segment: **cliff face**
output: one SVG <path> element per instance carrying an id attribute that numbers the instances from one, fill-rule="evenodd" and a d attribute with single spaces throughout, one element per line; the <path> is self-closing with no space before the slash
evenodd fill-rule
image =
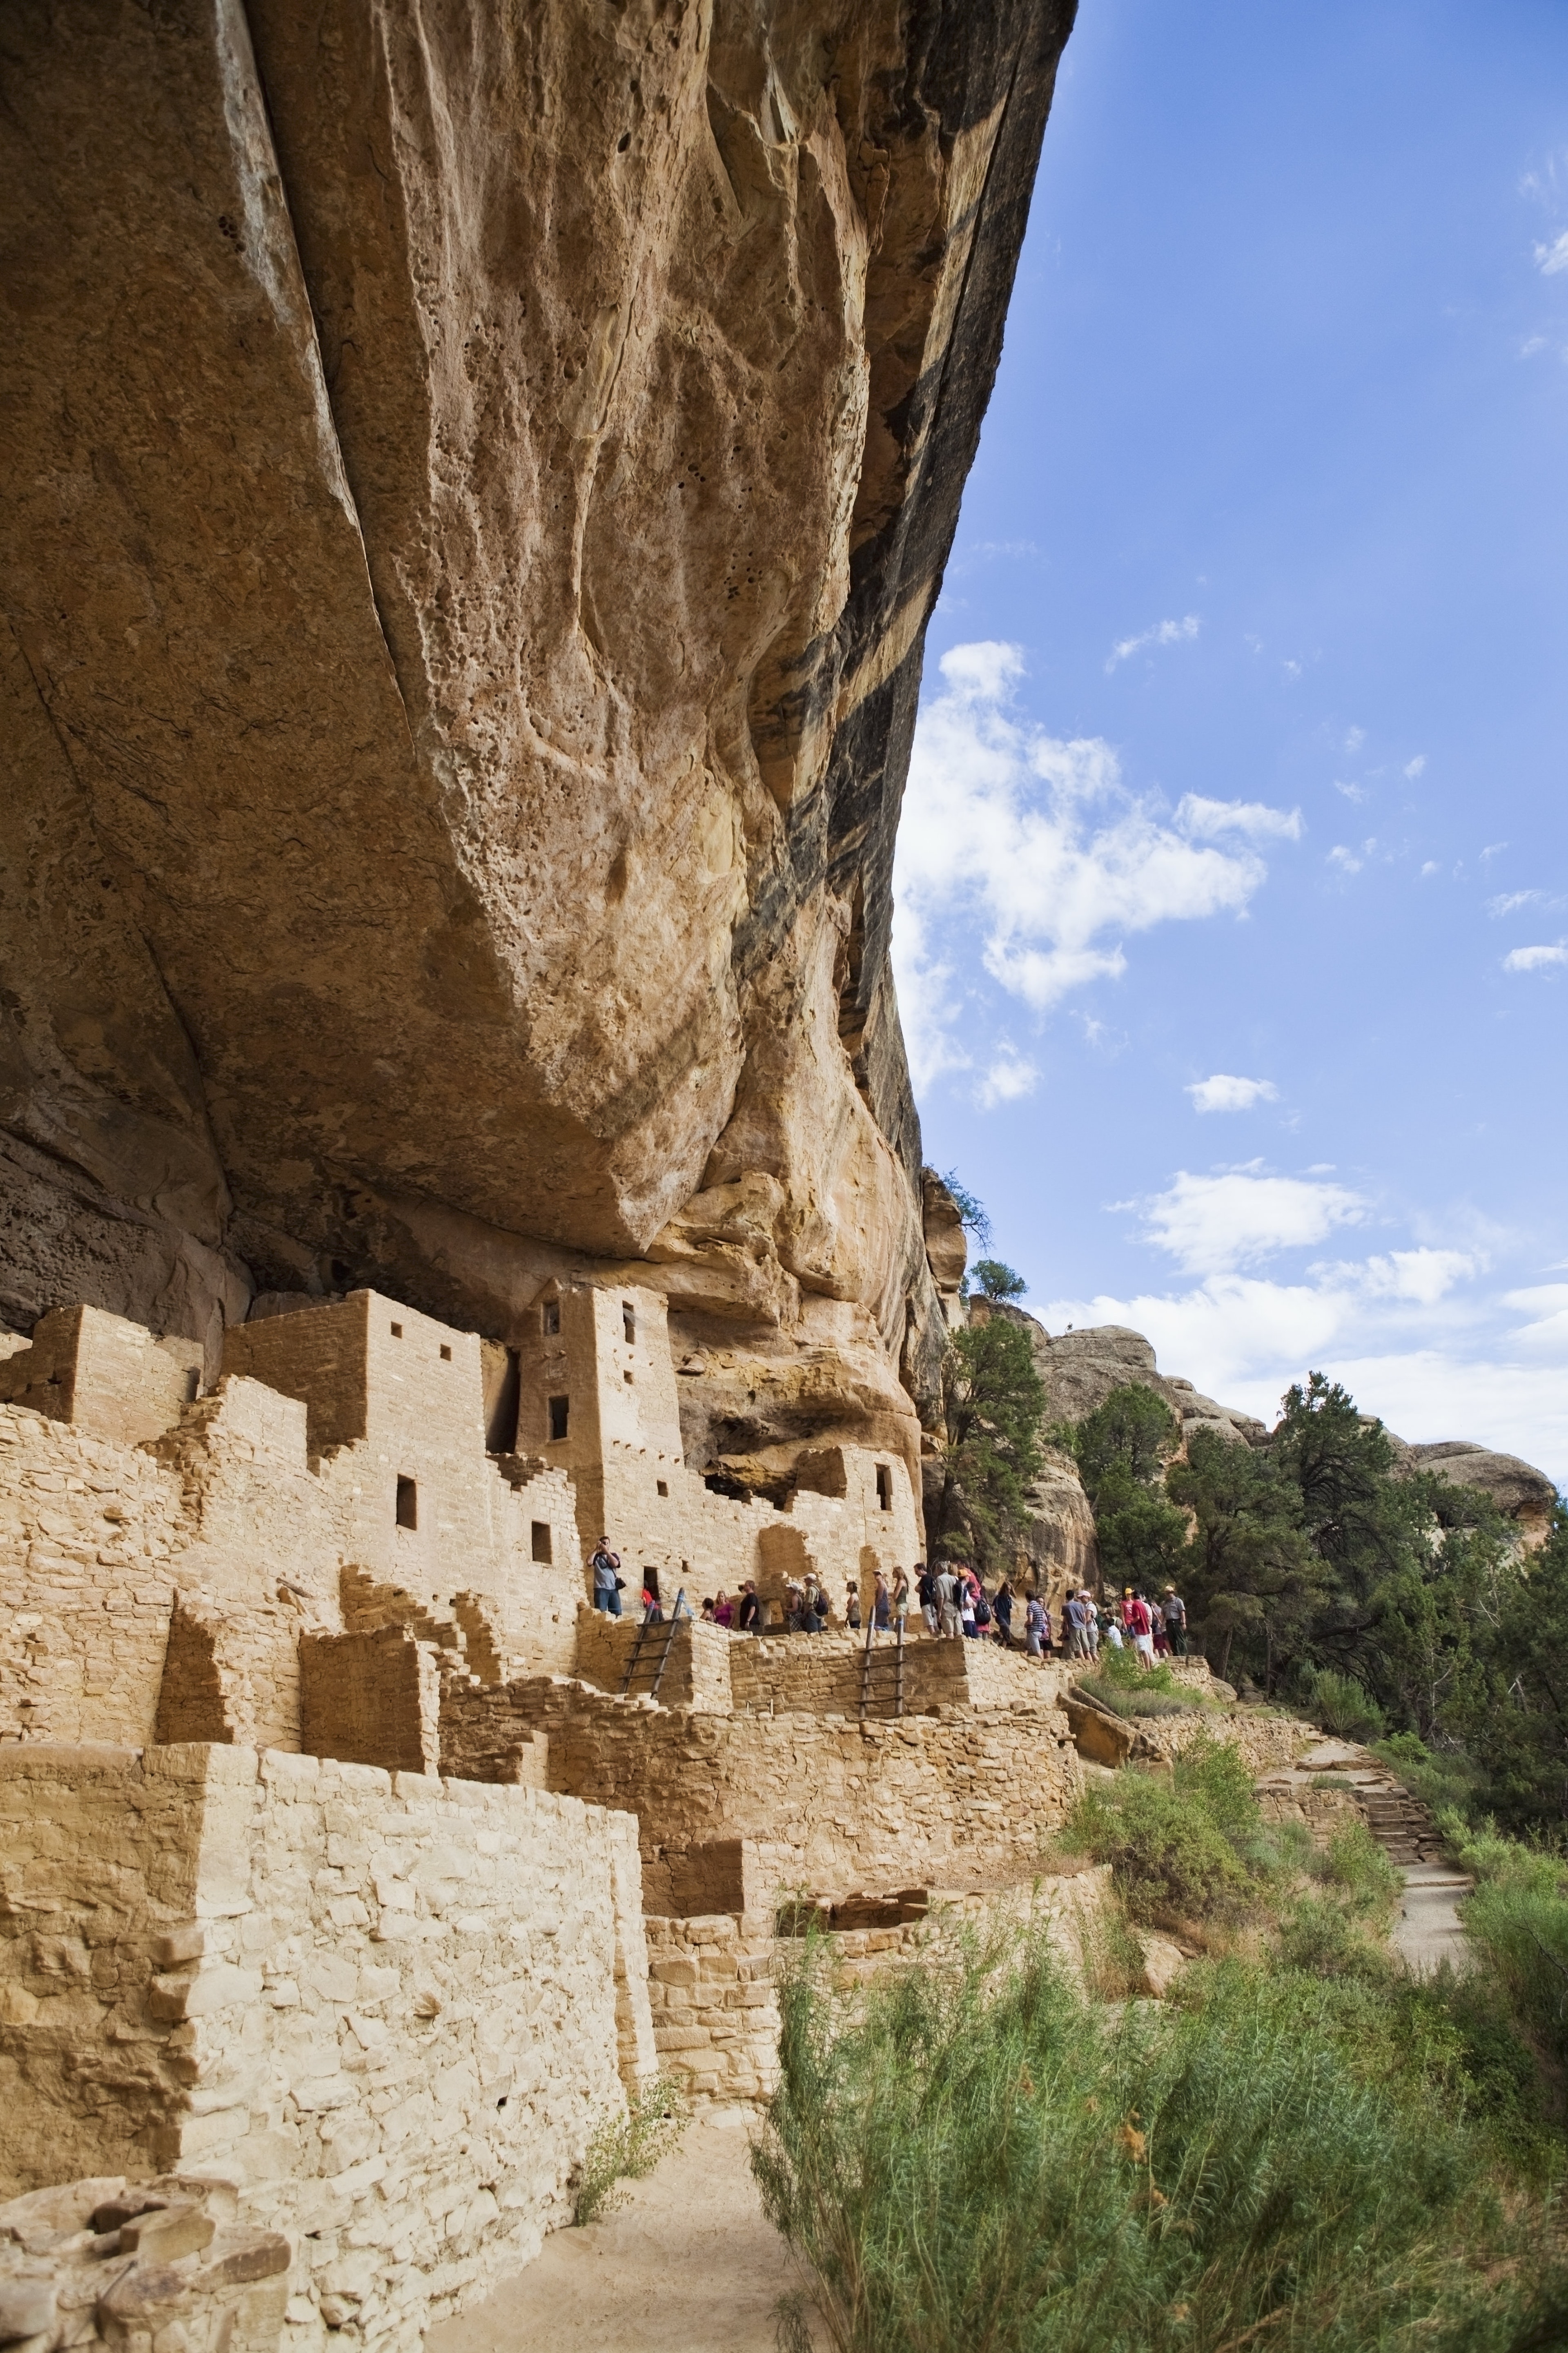
<path id="1" fill-rule="evenodd" d="M 668 1291 L 693 1352 L 691 1424 L 743 1451 L 840 1419 L 905 1444 L 941 1314 L 921 1242 L 918 1136 L 888 963 L 891 852 L 929 617 L 980 426 L 1070 0 L 555 0 L 412 13 L 361 0 L 32 4 L 11 13 L 1 142 L 10 235 L 4 854 L 0 1309 L 15 1324 L 80 1298 L 214 1343 L 258 1290 L 320 1295 L 367 1282 L 503 1339 L 549 1271 L 630 1263 Z"/>

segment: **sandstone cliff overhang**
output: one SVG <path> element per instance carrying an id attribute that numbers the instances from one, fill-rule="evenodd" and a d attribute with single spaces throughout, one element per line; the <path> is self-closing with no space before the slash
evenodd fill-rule
<path id="1" fill-rule="evenodd" d="M 541 1250 L 639 1258 L 691 1205 L 755 1176 L 770 1187 L 753 1261 L 703 1211 L 678 1238 L 689 1296 L 744 1306 L 785 1324 L 801 1297 L 857 1306 L 890 1350 L 938 1320 L 919 1234 L 919 1139 L 888 965 L 892 846 L 929 617 L 993 376 L 1068 0 L 821 0 L 802 7 L 465 6 L 418 18 L 336 0 L 305 16 L 274 0 L 154 13 L 115 0 L 87 16 L 35 11 L 11 25 L 1 146 L 11 239 L 5 752 L 3 1313 L 16 1324 L 78 1298 L 205 1339 L 259 1287 L 327 1294 L 367 1281 L 492 1332 L 542 1278 Z"/>

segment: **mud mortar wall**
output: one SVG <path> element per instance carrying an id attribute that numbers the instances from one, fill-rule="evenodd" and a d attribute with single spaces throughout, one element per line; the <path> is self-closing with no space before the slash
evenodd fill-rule
<path id="1" fill-rule="evenodd" d="M 25 1745 L 0 1753 L 0 1814 L 5 1848 L 0 1926 L 0 2084 L 9 2190 L 79 2175 L 201 2169 L 239 2183 L 243 2220 L 287 2233 L 294 2249 L 291 2347 L 323 2345 L 320 2297 L 347 2304 L 365 2345 L 413 2349 L 427 2324 L 529 2257 L 570 2207 L 569 2178 L 596 2119 L 654 2063 L 634 1826 L 624 1817 L 522 1788 L 482 1788 L 304 1758 L 195 1746 L 133 1753 Z"/>

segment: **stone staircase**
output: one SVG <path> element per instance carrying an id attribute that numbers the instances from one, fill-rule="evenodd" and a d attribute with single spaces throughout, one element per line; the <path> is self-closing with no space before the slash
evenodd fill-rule
<path id="1" fill-rule="evenodd" d="M 1405 1899 L 1390 1941 L 1418 1974 L 1447 1959 L 1462 1969 L 1469 1958 L 1458 1908 L 1472 1883 L 1451 1860 L 1429 1811 L 1367 1750 L 1358 1745 L 1329 1741 L 1309 1751 L 1290 1769 L 1265 1776 L 1257 1786 L 1268 1815 L 1294 1814 L 1312 1825 L 1335 1785 L 1349 1785 L 1335 1794 L 1350 1796 L 1374 1839 L 1405 1877 Z"/>
<path id="2" fill-rule="evenodd" d="M 1446 1859 L 1445 1844 L 1427 1810 L 1398 1783 L 1388 1778 L 1383 1787 L 1373 1784 L 1357 1788 L 1357 1797 L 1373 1837 L 1394 1862 L 1401 1866 L 1440 1862 Z"/>

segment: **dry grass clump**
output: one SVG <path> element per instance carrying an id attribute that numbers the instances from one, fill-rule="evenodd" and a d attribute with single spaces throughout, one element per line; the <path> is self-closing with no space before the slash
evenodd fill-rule
<path id="1" fill-rule="evenodd" d="M 574 2221 L 580 2225 L 595 2221 L 624 2200 L 626 2182 L 647 2177 L 679 2141 L 689 2116 L 684 2091 L 676 2078 L 662 2076 L 630 2094 L 625 2115 L 612 2114 L 598 2126 L 584 2154 L 576 2190 Z"/>

